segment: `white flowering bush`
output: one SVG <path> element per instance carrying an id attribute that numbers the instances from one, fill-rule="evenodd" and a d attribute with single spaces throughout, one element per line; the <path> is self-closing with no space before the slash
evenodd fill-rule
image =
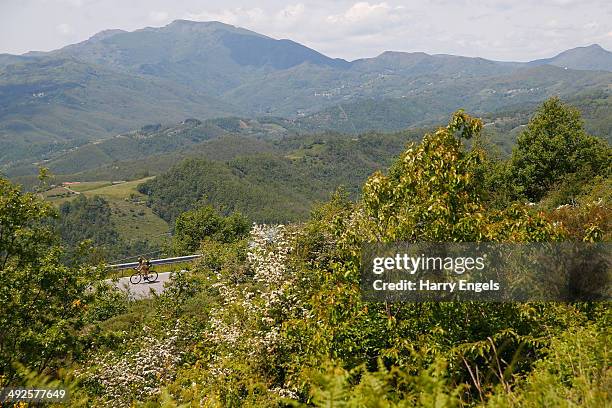
<path id="1" fill-rule="evenodd" d="M 290 256 L 293 250 L 292 243 L 295 233 L 291 228 L 283 226 L 254 225 L 249 238 L 246 257 L 247 269 L 238 280 L 234 270 L 222 269 L 209 271 L 215 278 L 211 285 L 218 293 L 218 303 L 210 310 L 207 330 L 202 335 L 201 343 L 206 350 L 207 375 L 198 374 L 203 386 L 201 406 L 220 396 L 227 398 L 245 391 L 245 382 L 257 383 L 258 393 L 266 394 L 265 400 L 269 403 L 280 398 L 297 398 L 296 390 L 284 384 L 279 368 L 284 348 L 282 333 L 284 323 L 289 317 L 298 316 L 302 317 L 308 312 L 301 300 L 294 294 L 298 276 L 290 265 Z M 232 269 L 236 266 L 233 262 L 229 262 Z"/>
<path id="2" fill-rule="evenodd" d="M 173 379 L 182 354 L 177 345 L 179 329 L 167 332 L 165 338 L 159 338 L 152 334 L 150 328 L 144 327 L 144 333 L 142 337 L 138 338 L 134 345 L 125 347 L 125 351 L 120 353 L 112 351 L 94 357 L 89 363 L 90 368 L 76 373 L 77 377 L 81 380 L 100 397 L 101 403 L 110 407 L 129 406 L 133 400 L 142 401 L 159 394 L 164 383 Z"/>

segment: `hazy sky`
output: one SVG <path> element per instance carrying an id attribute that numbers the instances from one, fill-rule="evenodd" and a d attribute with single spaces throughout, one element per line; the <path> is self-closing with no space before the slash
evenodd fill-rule
<path id="1" fill-rule="evenodd" d="M 374 56 L 386 50 L 446 53 L 503 60 L 528 60 L 551 56 L 565 49 L 596 43 L 612 51 L 612 0 L 427 0 L 417 1 L 373 0 L 367 1 L 343 0 L 325 1 L 227 0 L 221 1 L 169 0 L 0 0 L 0 53 L 21 53 L 31 50 L 49 50 L 84 40 L 103 29 L 116 28 L 132 30 L 148 26 L 162 26 L 178 18 L 203 21 L 216 20 L 250 29 L 275 38 L 289 38 L 331 56 L 349 59 Z"/>

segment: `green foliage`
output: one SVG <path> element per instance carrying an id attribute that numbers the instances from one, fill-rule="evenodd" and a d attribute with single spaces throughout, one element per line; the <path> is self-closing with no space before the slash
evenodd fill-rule
<path id="1" fill-rule="evenodd" d="M 94 297 L 86 289 L 91 279 L 97 276 L 84 268 L 68 268 L 61 263 L 62 251 L 56 244 L 47 219 L 56 213 L 51 205 L 40 200 L 36 195 L 24 193 L 4 179 L 0 179 L 0 276 L 2 283 L 0 287 L 0 370 L 0 384 L 14 384 L 19 378 L 14 365 L 21 364 L 38 373 L 55 368 L 60 361 L 80 352 L 78 331 L 82 326 L 83 307 Z"/>
<path id="2" fill-rule="evenodd" d="M 225 162 L 213 161 L 211 151 L 202 149 L 202 155 L 207 159 L 186 159 L 166 172 L 140 186 L 138 190 L 148 195 L 151 208 L 164 219 L 172 222 L 181 212 L 204 205 L 212 205 L 225 215 L 237 210 L 256 222 L 283 222 L 305 219 L 315 202 L 326 200 L 330 192 L 343 185 L 354 197 L 358 193 L 360 186 L 371 172 L 389 164 L 394 155 L 399 153 L 404 142 L 415 138 L 416 131 L 407 131 L 389 135 L 365 134 L 357 138 L 344 135 L 330 134 L 289 138 L 270 145 L 269 153 L 250 153 L 239 149 L 239 145 L 243 144 L 240 139 L 236 139 L 236 156 Z M 225 143 L 213 145 L 229 148 Z"/>
<path id="3" fill-rule="evenodd" d="M 134 237 L 127 239 L 118 232 L 121 228 L 125 229 L 126 225 L 118 225 L 115 220 L 125 223 L 129 223 L 132 228 L 138 228 L 140 221 L 127 218 L 113 218 L 113 210 L 108 200 L 100 196 L 84 193 L 71 200 L 63 202 L 59 208 L 59 217 L 54 223 L 67 250 L 67 258 L 72 263 L 83 263 L 96 264 L 103 261 L 110 261 L 124 257 L 151 252 L 157 248 L 150 243 L 154 237 L 150 235 L 151 231 L 138 234 L 145 239 L 138 239 Z M 152 234 L 159 235 L 159 231 L 154 230 Z M 97 193 L 103 189 L 95 189 Z M 118 211 L 116 207 L 114 211 Z"/>
<path id="4" fill-rule="evenodd" d="M 452 386 L 448 384 L 446 365 L 441 359 L 432 364 L 429 368 L 421 370 L 417 375 L 412 375 L 398 367 L 386 368 L 382 363 L 376 371 L 369 371 L 363 366 L 348 371 L 339 366 L 329 364 L 325 365 L 323 372 L 315 371 L 310 379 L 312 388 L 309 398 L 310 404 L 295 404 L 296 406 L 337 407 L 397 408 L 410 407 L 433 408 L 449 408 L 462 406 L 460 396 L 464 386 Z"/>
<path id="5" fill-rule="evenodd" d="M 576 327 L 553 338 L 547 347 L 547 355 L 535 364 L 534 370 L 526 376 L 525 381 L 509 393 L 500 393 L 492 395 L 486 406 L 494 408 L 511 407 L 540 407 L 544 406 L 567 407 L 583 406 L 588 407 L 600 407 L 609 406 L 612 401 L 609 392 L 612 381 L 611 360 L 609 348 L 612 334 L 608 327 L 602 328 L 592 324 L 581 327 Z M 609 309 L 605 312 L 609 315 Z"/>
<path id="6" fill-rule="evenodd" d="M 558 98 L 550 98 L 540 107 L 529 123 L 527 128 L 520 136 L 513 152 L 511 164 L 511 174 L 523 194 L 530 200 L 534 202 L 538 201 L 560 183 L 568 190 L 566 194 L 571 197 L 575 191 L 577 184 L 598 175 L 606 175 L 612 167 L 612 151 L 605 142 L 586 134 L 579 110 L 562 103 Z"/>
<path id="7" fill-rule="evenodd" d="M 44 221 L 56 214 L 53 207 L 37 198 L 34 194 L 21 192 L 19 188 L 0 176 L 0 269 L 2 270 L 13 265 L 20 266 L 32 262 L 37 262 L 37 255 L 46 249 L 53 241 L 53 234 L 51 228 L 43 225 Z"/>
<path id="8" fill-rule="evenodd" d="M 84 320 L 88 323 L 94 323 L 108 320 L 113 317 L 124 313 L 128 310 L 129 302 L 126 294 L 105 283 L 98 283 L 93 286 L 96 293 L 96 297 L 95 302 L 88 306 L 84 312 Z"/>
<path id="9" fill-rule="evenodd" d="M 466 140 L 479 132 L 482 126 L 481 122 L 459 112 L 452 120 L 448 127 L 440 129 L 434 134 L 426 135 L 419 146 L 409 146 L 390 169 L 388 177 L 380 173 L 376 173 L 365 183 L 363 197 L 364 215 L 373 228 L 374 235 L 367 238 L 377 241 L 386 240 L 403 240 L 414 241 L 414 239 L 440 241 L 449 240 L 454 241 L 467 235 L 467 240 L 478 241 L 483 238 L 477 236 L 483 232 L 481 227 L 467 219 L 471 218 L 478 223 L 477 217 L 471 215 L 482 210 L 479 200 L 482 194 L 479 188 L 481 181 L 476 178 L 473 171 L 481 159 L 478 152 L 465 153 L 461 151 L 461 141 L 453 136 L 457 132 Z"/>
<path id="10" fill-rule="evenodd" d="M 541 217 L 531 217 L 524 208 L 514 207 L 501 211 L 487 208 L 485 201 L 484 178 L 482 169 L 483 153 L 478 149 L 465 151 L 460 140 L 455 137 L 456 132 L 466 140 L 478 133 L 482 127 L 481 122 L 460 112 L 454 116 L 448 126 L 425 136 L 421 144 L 409 146 L 393 165 L 386 176 L 379 172 L 371 176 L 364 186 L 362 210 L 356 218 L 361 224 L 360 229 L 350 233 L 359 238 L 374 241 L 392 241 L 475 242 L 495 240 L 510 240 L 514 241 L 550 239 L 556 235 L 550 225 Z M 534 226 L 540 231 L 541 236 L 534 235 Z"/>
<path id="11" fill-rule="evenodd" d="M 182 213 L 175 221 L 175 225 L 173 243 L 174 250 L 176 254 L 190 254 L 200 249 L 202 241 L 206 238 L 225 243 L 230 243 L 242 238 L 248 233 L 250 226 L 249 221 L 239 213 L 233 213 L 227 217 L 223 217 L 211 206 L 207 206 Z"/>
<path id="12" fill-rule="evenodd" d="M 112 246 L 119 238 L 115 227 L 111 220 L 111 210 L 107 201 L 101 197 L 97 196 L 88 198 L 83 195 L 79 195 L 76 199 L 63 203 L 59 209 L 60 215 L 58 228 L 63 241 L 72 246 L 75 246 L 85 240 L 91 240 L 93 245 L 97 247 Z"/>
<path id="13" fill-rule="evenodd" d="M 194 352 L 195 365 L 180 372 L 170 389 L 180 402 L 199 400 L 201 404 L 215 406 L 277 406 L 287 399 L 314 406 L 459 406 L 488 401 L 492 393 L 506 393 L 533 369 L 534 363 L 546 355 L 549 342 L 568 328 L 580 326 L 590 317 L 571 305 L 523 304 L 439 303 L 413 304 L 386 304 L 362 301 L 359 286 L 360 249 L 363 242 L 400 240 L 427 241 L 546 241 L 562 239 L 568 232 L 541 214 L 517 205 L 499 209 L 487 205 L 482 150 L 464 150 L 461 140 L 478 135 L 481 122 L 459 111 L 447 126 L 425 136 L 421 144 L 410 145 L 389 170 L 389 174 L 376 173 L 365 183 L 362 201 L 352 204 L 342 192 L 313 211 L 311 220 L 301 227 L 268 229 L 257 226 L 252 231 L 246 259 L 231 255 L 234 249 L 208 246 L 199 268 L 207 279 L 201 281 L 201 292 L 219 292 L 208 314 L 209 318 Z M 196 389 L 180 385 L 197 382 Z"/>
<path id="14" fill-rule="evenodd" d="M 422 242 L 533 242 L 566 240 L 609 241 L 610 225 L 609 194 L 609 178 L 602 175 L 582 187 L 576 205 L 547 211 L 545 206 L 526 206 L 514 202 L 514 189 L 504 196 L 499 190 L 513 187 L 506 161 L 489 157 L 479 138 L 482 122 L 458 110 L 447 125 L 425 135 L 420 143 L 410 143 L 385 173 L 376 170 L 363 185 L 361 200 L 351 201 L 353 191 L 338 190 L 327 202 L 314 207 L 306 223 L 283 226 L 253 225 L 249 236 L 243 236 L 247 225 L 241 216 L 200 204 L 207 201 L 223 202 L 222 187 L 209 172 L 225 175 L 230 196 L 241 206 L 251 198 L 232 194 L 233 186 L 261 186 L 256 208 L 273 201 L 270 196 L 288 186 L 308 197 L 310 186 L 293 185 L 298 178 L 326 169 L 320 160 L 340 157 L 336 165 L 346 177 L 357 157 L 367 163 L 385 155 L 384 138 L 365 137 L 354 140 L 313 137 L 283 141 L 287 157 L 253 156 L 224 163 L 196 160 L 182 163 L 166 175 L 141 186 L 154 203 L 169 205 L 164 210 L 176 215 L 176 245 L 184 251 L 201 248 L 204 255 L 188 273 L 176 273 L 162 295 L 133 304 L 114 292 L 101 290 L 84 313 L 89 350 L 76 356 L 78 377 L 92 405 L 251 407 L 315 406 L 328 407 L 597 406 L 609 406 L 610 368 L 610 313 L 608 304 L 503 303 L 453 302 L 436 303 L 364 302 L 360 289 L 361 250 L 363 243 L 399 241 Z M 174 200 L 179 208 L 198 208 L 182 214 L 170 205 Z M 329 187 L 325 174 L 311 179 Z M 353 142 L 360 146 L 357 154 L 346 147 Z M 78 340 L 70 348 L 79 349 Z"/>
<path id="15" fill-rule="evenodd" d="M 480 304 L 461 303 L 412 305 L 408 304 L 391 305 L 363 302 L 360 298 L 359 281 L 360 247 L 363 242 L 390 241 L 441 241 L 464 242 L 499 240 L 504 241 L 535 241 L 558 240 L 564 232 L 541 216 L 518 206 L 500 210 L 487 207 L 483 199 L 482 178 L 477 175 L 482 154 L 478 151 L 465 151 L 455 134 L 470 138 L 480 130 L 480 122 L 460 112 L 453 118 L 448 126 L 425 136 L 421 144 L 409 146 L 390 169 L 388 176 L 376 173 L 365 183 L 362 201 L 353 208 L 335 205 L 328 207 L 329 213 L 313 220 L 310 229 L 318 229 L 320 234 L 335 243 L 306 264 L 309 276 L 312 318 L 301 322 L 291 322 L 299 327 L 293 336 L 309 339 L 300 341 L 299 349 L 311 350 L 309 361 L 328 357 L 341 360 L 349 368 L 383 358 L 386 365 L 397 365 L 406 370 L 420 370 L 439 357 L 453 362 L 450 374 L 455 381 L 469 382 L 469 376 L 457 359 L 462 356 L 478 365 L 480 371 L 491 374 L 495 369 L 495 359 L 489 357 L 503 344 L 504 362 L 520 361 L 511 368 L 528 367 L 531 355 L 537 353 L 538 347 L 534 339 L 543 333 L 545 320 L 556 319 L 546 307 L 538 308 L 530 315 L 526 306 L 505 304 L 492 309 Z M 488 340 L 489 336 L 498 344 L 492 348 Z M 496 381 L 492 375 L 490 386 Z"/>

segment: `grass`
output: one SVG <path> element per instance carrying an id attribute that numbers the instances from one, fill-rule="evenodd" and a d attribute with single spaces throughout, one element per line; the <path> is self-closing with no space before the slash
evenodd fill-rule
<path id="1" fill-rule="evenodd" d="M 46 191 L 42 194 L 45 199 L 53 203 L 58 206 L 64 202 L 70 200 L 75 197 L 77 197 L 75 193 L 61 186 L 57 186 Z"/>
<path id="2" fill-rule="evenodd" d="M 87 190 L 85 194 L 88 195 L 98 195 L 110 199 L 112 198 L 117 199 L 122 199 L 129 198 L 132 196 L 143 197 L 145 196 L 137 191 L 137 186 L 142 183 L 155 177 L 147 177 L 145 178 L 123 182 L 112 184 L 112 185 L 108 182 L 104 185 L 98 188 Z M 94 183 L 105 183 L 103 182 L 91 182 Z"/>
<path id="3" fill-rule="evenodd" d="M 112 184 L 111 182 L 103 181 L 95 181 L 93 182 L 79 182 L 79 184 L 70 185 L 69 188 L 74 191 L 81 192 L 85 192 L 91 190 L 97 189 L 103 187 L 108 186 Z"/>
<path id="4" fill-rule="evenodd" d="M 137 185 L 152 178 L 151 177 L 119 183 L 113 183 L 109 181 L 83 182 L 65 187 L 59 186 L 44 193 L 45 198 L 57 205 L 74 198 L 79 194 L 83 194 L 88 197 L 100 196 L 108 201 L 112 211 L 111 218 L 115 224 L 120 235 L 125 241 L 148 239 L 152 244 L 163 245 L 168 239 L 169 226 L 165 221 L 153 213 L 151 209 L 146 206 L 146 196 L 137 191 Z"/>

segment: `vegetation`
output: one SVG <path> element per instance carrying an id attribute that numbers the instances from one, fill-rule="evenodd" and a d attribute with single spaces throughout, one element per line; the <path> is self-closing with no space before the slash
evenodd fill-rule
<path id="1" fill-rule="evenodd" d="M 100 252 L 104 255 L 98 257 L 99 262 L 111 253 L 117 243 L 119 236 L 114 225 L 111 220 L 111 210 L 107 201 L 97 195 L 92 198 L 87 198 L 80 196 L 71 202 L 64 202 L 60 207 L 60 214 L 58 226 L 61 237 L 68 247 L 76 248 L 84 241 L 88 241 L 93 251 Z"/>
<path id="2" fill-rule="evenodd" d="M 305 219 L 315 201 L 324 201 L 330 192 L 343 185 L 355 198 L 359 191 L 359 187 L 368 174 L 389 164 L 392 157 L 399 153 L 404 142 L 415 139 L 415 131 L 406 131 L 385 135 L 370 133 L 358 137 L 329 134 L 288 138 L 275 143 L 269 153 L 241 153 L 229 160 L 220 162 L 212 160 L 206 151 L 202 155 L 207 159 L 197 158 L 188 159 L 174 166 L 170 170 L 139 187 L 140 192 L 149 196 L 148 203 L 156 214 L 171 223 L 181 212 L 203 205 L 212 205 L 225 215 L 237 210 L 256 222 L 282 222 Z"/>
<path id="3" fill-rule="evenodd" d="M 206 206 L 193 210 L 184 212 L 176 219 L 173 240 L 174 246 L 174 250 L 177 255 L 184 255 L 191 254 L 200 249 L 201 242 L 206 239 L 210 239 L 224 243 L 230 243 L 245 237 L 249 231 L 250 225 L 248 221 L 239 213 L 234 213 L 227 217 L 223 217 L 210 206 Z"/>
<path id="4" fill-rule="evenodd" d="M 0 287 L 0 304 L 2 311 L 0 318 L 0 384 L 19 384 L 28 370 L 35 373 L 54 372 L 82 350 L 79 331 L 84 323 L 84 308 L 92 296 L 85 289 L 96 276 L 84 267 L 67 267 L 61 263 L 62 252 L 48 220 L 58 215 L 53 206 L 40 200 L 36 195 L 22 192 L 5 179 L 0 178 L 0 276 L 2 280 Z"/>
<path id="5" fill-rule="evenodd" d="M 71 386 L 71 406 L 346 407 L 476 407 L 607 406 L 612 403 L 609 346 L 612 337 L 609 302 L 555 303 L 409 302 L 365 302 L 359 287 L 362 244 L 372 242 L 501 242 L 610 241 L 611 225 L 609 169 L 598 160 L 611 148 L 587 136 L 573 110 L 552 99 L 539 108 L 522 137 L 532 142 L 518 145 L 511 160 L 491 156 L 481 138 L 482 121 L 458 110 L 446 126 L 427 133 L 419 142 L 410 142 L 385 171 L 374 169 L 364 183 L 358 200 L 342 190 L 314 208 L 304 222 L 285 225 L 253 225 L 247 236 L 245 219 L 203 204 L 210 196 L 223 201 L 221 184 L 193 182 L 214 171 L 227 177 L 227 194 L 251 193 L 244 180 L 261 187 L 260 204 L 298 179 L 293 170 L 307 171 L 306 163 L 325 175 L 327 168 L 317 158 L 338 153 L 326 143 L 299 144 L 284 160 L 235 159 L 230 165 L 200 160 L 186 161 L 169 172 L 174 176 L 147 181 L 142 187 L 152 198 L 178 183 L 177 189 L 164 202 L 195 208 L 187 212 L 166 208 L 175 223 L 177 252 L 200 247 L 204 254 L 187 273 L 176 273 L 162 295 L 134 303 L 109 287 L 88 291 L 53 294 L 52 302 L 67 308 L 60 315 L 51 307 L 36 333 L 70 323 L 60 339 L 64 348 L 49 346 L 50 363 L 40 367 L 33 359 L 35 355 L 4 354 L 0 385 L 39 381 L 40 376 Z M 23 245 L 11 246 L 8 276 L 32 270 L 22 259 L 38 258 L 54 242 L 50 223 L 36 223 L 54 212 L 51 206 L 3 181 L 3 197 L 13 197 L 0 207 L 1 227 L 25 231 Z M 574 146 L 575 154 L 549 163 L 546 172 L 529 173 L 544 187 L 533 205 L 526 205 L 529 183 L 515 177 L 529 161 L 515 158 L 552 156 L 559 146 Z M 556 185 L 568 178 L 577 188 L 569 206 L 551 207 Z M 2 340 L 30 350 L 6 317 Z M 78 283 L 78 270 L 54 263 L 53 271 Z M 8 369 L 16 359 L 34 373 L 27 376 Z M 15 307 L 12 296 L 0 296 L 0 307 Z M 370 157 L 357 148 L 355 154 L 336 163 Z M 31 242 L 41 227 L 47 242 Z M 18 287 L 26 300 L 36 290 Z M 546 143 L 560 134 L 565 144 Z M 591 177 L 572 177 L 581 172 L 588 167 Z M 85 313 L 71 313 L 85 303 Z M 230 208 L 245 206 L 246 198 Z"/>
<path id="6" fill-rule="evenodd" d="M 612 168 L 612 159 L 611 152 L 606 142 L 586 134 L 579 111 L 562 103 L 558 98 L 552 98 L 544 103 L 538 110 L 525 131 L 519 136 L 516 148 L 513 152 L 510 168 L 516 184 L 530 201 L 540 201 L 553 187 L 568 189 L 575 188 L 598 175 L 606 175 Z"/>
<path id="7" fill-rule="evenodd" d="M 131 182 L 112 183 L 108 181 L 102 182 L 82 182 L 65 186 L 57 186 L 43 191 L 42 195 L 52 203 L 58 205 L 59 216 L 54 222 L 66 248 L 66 255 L 70 258 L 91 262 L 112 261 L 151 252 L 162 252 L 168 242 L 168 224 L 154 214 L 145 205 L 144 197 L 136 191 L 136 186 L 147 179 L 142 179 Z"/>

